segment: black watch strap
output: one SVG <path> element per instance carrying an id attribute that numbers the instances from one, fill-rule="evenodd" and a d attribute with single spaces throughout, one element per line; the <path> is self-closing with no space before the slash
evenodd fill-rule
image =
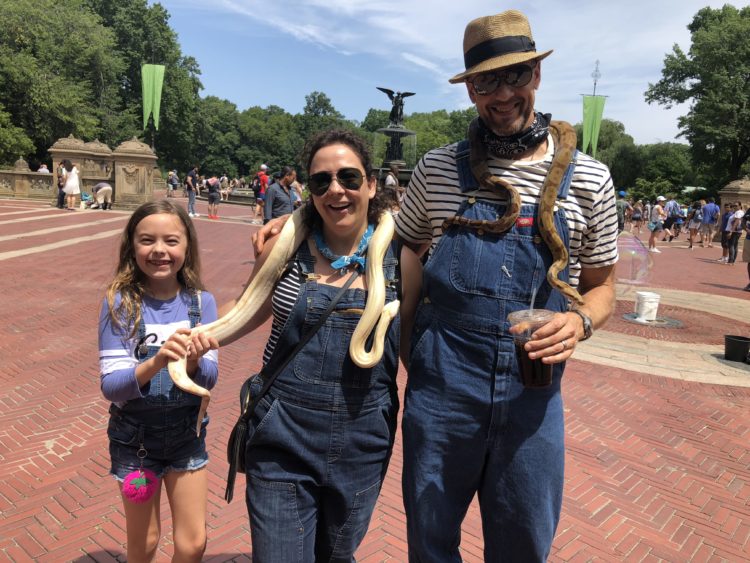
<path id="1" fill-rule="evenodd" d="M 579 340 L 582 341 L 587 340 L 592 336 L 593 332 L 593 324 L 590 317 L 581 311 L 576 309 L 572 309 L 571 312 L 576 314 L 582 319 L 584 332 L 584 336 Z"/>

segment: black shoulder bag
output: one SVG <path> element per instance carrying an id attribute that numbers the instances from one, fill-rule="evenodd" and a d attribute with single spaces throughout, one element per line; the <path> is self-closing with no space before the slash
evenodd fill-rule
<path id="1" fill-rule="evenodd" d="M 345 284 L 339 291 L 314 326 L 303 336 L 294 349 L 286 358 L 273 374 L 266 378 L 263 386 L 256 397 L 250 398 L 250 383 L 255 376 L 250 377 L 243 383 L 240 393 L 240 402 L 242 411 L 230 434 L 227 446 L 227 455 L 229 466 L 225 495 L 225 499 L 229 504 L 233 497 L 234 487 L 237 471 L 245 472 L 245 457 L 247 433 L 249 420 L 256 406 L 268 391 L 276 378 L 286 367 L 291 360 L 297 355 L 317 331 L 318 331 L 343 295 L 360 273 L 356 268 Z"/>

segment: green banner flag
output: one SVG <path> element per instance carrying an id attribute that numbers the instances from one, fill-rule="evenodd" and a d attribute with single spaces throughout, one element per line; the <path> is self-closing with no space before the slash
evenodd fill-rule
<path id="1" fill-rule="evenodd" d="M 586 152 L 590 144 L 592 149 L 591 156 L 595 157 L 597 148 L 598 139 L 606 96 L 585 95 L 583 98 L 583 128 L 582 151 Z"/>
<path id="2" fill-rule="evenodd" d="M 157 131 L 159 127 L 159 117 L 161 97 L 165 66 L 161 65 L 144 64 L 142 67 L 142 86 L 143 108 L 143 129 L 147 126 L 149 115 L 153 112 L 154 126 Z"/>

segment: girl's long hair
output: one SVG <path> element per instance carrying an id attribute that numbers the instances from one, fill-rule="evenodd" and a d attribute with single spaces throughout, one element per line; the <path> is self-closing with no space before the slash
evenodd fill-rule
<path id="1" fill-rule="evenodd" d="M 122 330 L 128 329 L 128 338 L 133 338 L 142 319 L 141 306 L 146 285 L 147 278 L 138 267 L 135 259 L 134 234 L 137 225 L 146 217 L 154 214 L 165 213 L 178 216 L 185 228 L 187 239 L 187 247 L 184 265 L 177 275 L 179 283 L 185 288 L 196 290 L 204 289 L 200 276 L 200 260 L 198 242 L 194 225 L 183 208 L 165 199 L 143 203 L 134 211 L 123 232 L 120 245 L 118 264 L 114 278 L 105 291 L 111 320 L 114 326 Z M 119 292 L 121 302 L 116 307 L 116 297 Z"/>

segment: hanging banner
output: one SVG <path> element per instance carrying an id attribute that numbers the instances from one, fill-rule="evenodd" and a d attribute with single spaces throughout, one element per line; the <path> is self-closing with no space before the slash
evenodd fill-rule
<path id="1" fill-rule="evenodd" d="M 153 112 L 154 126 L 157 131 L 159 127 L 159 117 L 161 97 L 165 67 L 164 65 L 143 64 L 142 69 L 142 86 L 143 108 L 143 128 L 146 129 L 149 115 Z"/>
<path id="2" fill-rule="evenodd" d="M 590 144 L 591 146 L 591 156 L 595 158 L 597 147 L 598 139 L 606 96 L 583 95 L 583 128 L 582 151 L 586 153 Z"/>

